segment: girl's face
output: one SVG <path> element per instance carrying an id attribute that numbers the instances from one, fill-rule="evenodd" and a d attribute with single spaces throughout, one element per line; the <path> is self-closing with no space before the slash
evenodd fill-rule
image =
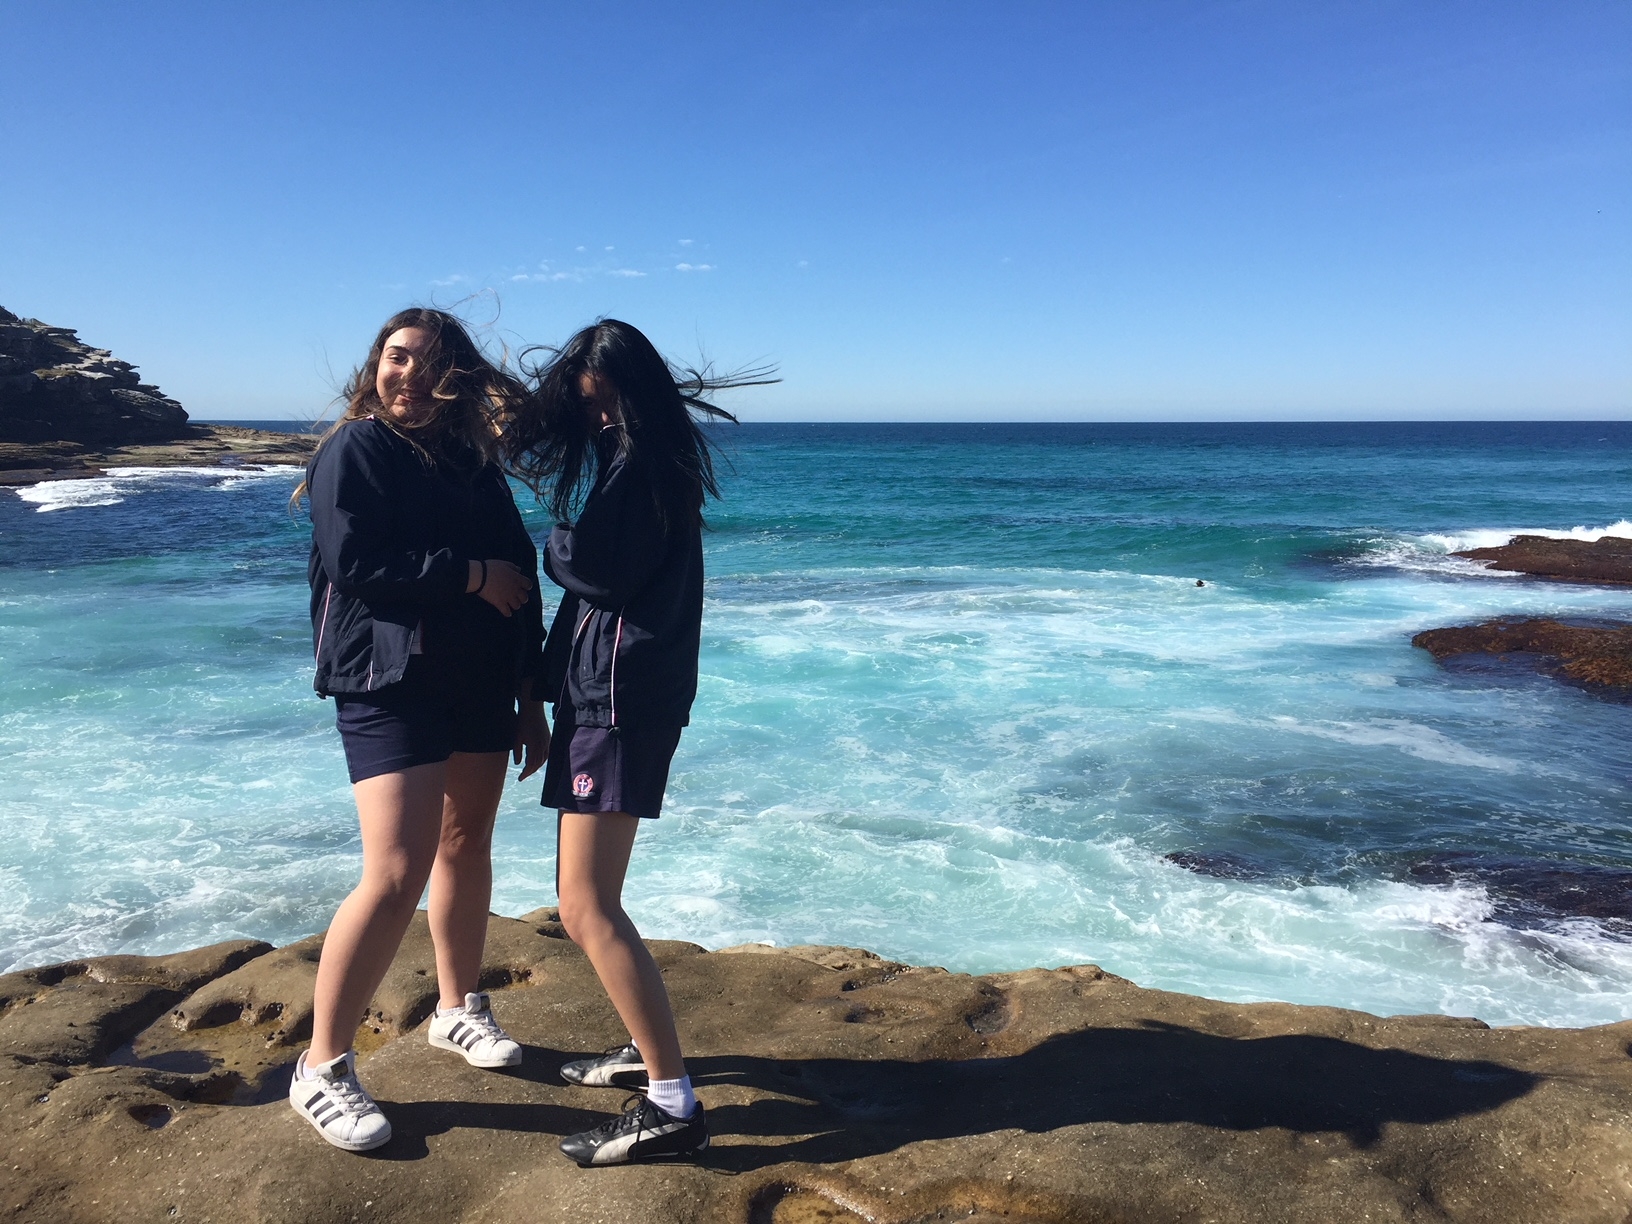
<path id="1" fill-rule="evenodd" d="M 402 420 L 411 420 L 432 406 L 428 374 L 423 363 L 432 341 L 429 331 L 421 327 L 411 326 L 394 331 L 387 339 L 381 355 L 376 378 L 376 392 L 381 403 L 392 416 Z"/>
<path id="2" fill-rule="evenodd" d="M 617 423 L 617 392 L 608 378 L 586 371 L 579 375 L 578 387 L 591 430 L 595 431 Z"/>

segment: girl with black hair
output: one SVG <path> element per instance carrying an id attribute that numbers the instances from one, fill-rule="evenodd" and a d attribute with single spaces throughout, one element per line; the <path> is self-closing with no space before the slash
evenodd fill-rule
<path id="1" fill-rule="evenodd" d="M 491 836 L 509 754 L 523 764 L 522 779 L 539 768 L 549 748 L 538 684 L 543 669 L 541 604 L 536 590 L 537 556 L 496 458 L 499 432 L 525 394 L 522 384 L 483 356 L 458 320 L 441 311 L 412 308 L 389 319 L 346 387 L 344 416 L 320 443 L 294 500 L 308 494 L 314 533 L 309 565 L 317 692 L 334 698 L 362 833 L 363 879 L 339 907 L 324 941 L 316 984 L 311 1047 L 297 1059 L 290 1104 L 331 1144 L 351 1152 L 373 1149 L 390 1139 L 391 1127 L 357 1079 L 351 1041 L 430 880 L 428 912 L 441 998 L 429 1025 L 429 1042 L 483 1068 L 519 1064 L 522 1049 L 498 1025 L 478 984 L 491 892 Z"/>
<path id="2" fill-rule="evenodd" d="M 557 886 L 561 920 L 571 938 L 586 952 L 632 1039 L 604 1056 L 565 1064 L 560 1072 L 569 1082 L 600 1086 L 646 1086 L 620 1117 L 561 1142 L 563 1152 L 583 1166 L 696 1154 L 709 1143 L 703 1109 L 692 1091 L 662 976 L 621 903 L 623 883 L 639 821 L 658 817 L 671 761 L 696 693 L 703 593 L 702 510 L 705 496 L 718 496 L 708 440 L 695 417 L 736 420 L 704 397 L 723 388 L 774 382 L 763 369 L 727 377 L 673 369 L 636 327 L 608 318 L 575 334 L 535 375 L 535 390 L 506 430 L 505 447 L 513 467 L 547 501 L 558 521 L 545 550 L 545 573 L 565 590 L 547 640 L 544 694 L 556 709 L 542 802 L 559 810 Z"/>

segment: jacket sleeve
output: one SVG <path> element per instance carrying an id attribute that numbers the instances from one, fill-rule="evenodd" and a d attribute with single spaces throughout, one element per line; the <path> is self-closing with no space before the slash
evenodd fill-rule
<path id="1" fill-rule="evenodd" d="M 401 602 L 425 604 L 450 601 L 462 596 L 468 583 L 468 560 L 456 556 L 451 549 L 415 550 L 394 531 L 391 458 L 367 444 L 363 424 L 345 426 L 313 460 L 309 482 L 314 538 L 326 576 L 343 594 L 368 602 Z"/>
<path id="2" fill-rule="evenodd" d="M 617 612 L 655 576 L 665 557 L 665 534 L 647 481 L 621 461 L 614 464 L 589 497 L 576 524 L 558 526 L 551 531 L 544 560 L 546 572 L 559 585 L 593 605 Z"/>

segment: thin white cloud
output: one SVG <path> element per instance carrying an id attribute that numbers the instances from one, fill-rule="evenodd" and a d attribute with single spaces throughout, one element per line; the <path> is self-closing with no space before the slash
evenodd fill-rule
<path id="1" fill-rule="evenodd" d="M 686 262 L 682 262 L 675 265 L 675 270 L 682 272 L 706 272 L 714 270 L 714 265 L 708 264 L 693 264 Z"/>
<path id="2" fill-rule="evenodd" d="M 694 240 L 689 238 L 678 239 L 679 246 L 689 246 L 693 244 Z"/>
<path id="3" fill-rule="evenodd" d="M 613 276 L 629 278 L 632 277 L 643 277 L 648 274 L 638 270 L 626 268 L 611 269 L 608 274 Z"/>
<path id="4" fill-rule="evenodd" d="M 469 277 L 463 274 L 454 274 L 446 278 L 435 279 L 431 282 L 434 287 L 449 287 L 470 281 Z"/>

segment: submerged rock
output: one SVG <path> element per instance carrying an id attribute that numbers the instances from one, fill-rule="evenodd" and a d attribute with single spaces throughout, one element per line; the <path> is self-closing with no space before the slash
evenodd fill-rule
<path id="1" fill-rule="evenodd" d="M 626 1038 L 590 967 L 548 910 L 518 920 L 494 918 L 484 979 L 501 1022 L 525 1045 L 525 1062 L 510 1072 L 483 1072 L 427 1045 L 420 1028 L 436 973 L 423 916 L 418 917 L 370 1012 L 360 1072 L 394 1123 L 395 1138 L 371 1157 L 328 1148 L 285 1104 L 291 1017 L 309 1015 L 314 939 L 232 965 L 217 956 L 209 981 L 148 978 L 186 994 L 110 1058 L 33 1061 L 6 1046 L 7 1027 L 87 976 L 11 975 L 0 1003 L 0 1215 L 21 1221 L 217 1220 L 344 1224 L 354 1219 L 455 1222 L 619 1220 L 632 1224 L 785 1224 L 814 1220 L 922 1224 L 935 1220 L 1065 1222 L 1436 1220 L 1509 1224 L 1624 1220 L 1632 1206 L 1632 1022 L 1586 1030 L 1490 1029 L 1474 1020 L 1440 1016 L 1382 1018 L 1338 1009 L 1220 1002 L 1140 988 L 1090 965 L 976 977 L 887 961 L 856 948 L 751 946 L 711 953 L 676 941 L 651 944 L 675 1001 L 692 1076 L 709 1111 L 715 1143 L 699 1163 L 581 1171 L 555 1151 L 558 1138 L 615 1113 L 623 1093 L 563 1084 L 558 1064 Z M 75 1014 L 98 1024 L 84 999 Z"/>
<path id="2" fill-rule="evenodd" d="M 1428 650 L 1438 660 L 1473 652 L 1499 656 L 1517 655 L 1574 682 L 1623 694 L 1632 693 L 1632 625 L 1614 622 L 1572 624 L 1555 620 L 1498 618 L 1475 625 L 1428 630 L 1414 635 L 1411 645 Z"/>
<path id="3" fill-rule="evenodd" d="M 1510 857 L 1489 857 L 1466 852 L 1443 852 L 1411 864 L 1407 873 L 1416 882 L 1432 884 L 1473 883 L 1487 888 L 1498 905 L 1498 917 L 1523 920 L 1560 917 L 1581 917 L 1632 924 L 1632 871 L 1593 864 L 1577 864 Z"/>
<path id="4" fill-rule="evenodd" d="M 1453 553 L 1457 557 L 1485 562 L 1490 569 L 1574 582 L 1621 584 L 1632 583 L 1632 539 L 1608 536 L 1592 541 L 1525 535 L 1517 535 L 1506 545 L 1474 549 Z"/>
<path id="5" fill-rule="evenodd" d="M 135 367 L 79 340 L 75 331 L 20 317 L 0 307 L 0 441 L 21 443 L 72 442 L 112 445 L 169 440 L 184 434 L 189 416 L 180 404 L 154 386 L 141 381 Z"/>

